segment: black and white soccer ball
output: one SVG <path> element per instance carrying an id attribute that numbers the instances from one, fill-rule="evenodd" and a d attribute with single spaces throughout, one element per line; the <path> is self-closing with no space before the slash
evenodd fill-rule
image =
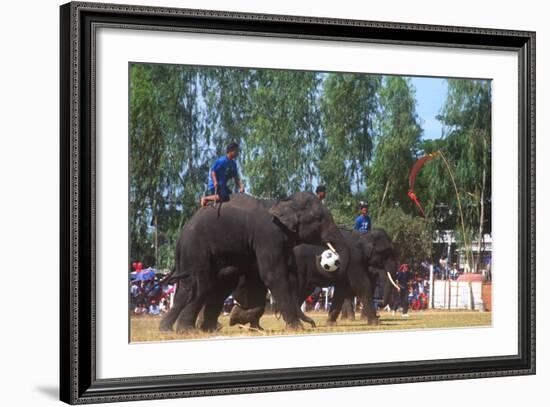
<path id="1" fill-rule="evenodd" d="M 339 269 L 340 263 L 339 255 L 331 250 L 325 250 L 321 255 L 320 260 L 320 264 L 323 269 L 328 272 L 333 272 Z"/>

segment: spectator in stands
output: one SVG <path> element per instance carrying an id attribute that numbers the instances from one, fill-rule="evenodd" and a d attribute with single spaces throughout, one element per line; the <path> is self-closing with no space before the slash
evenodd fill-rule
<path id="1" fill-rule="evenodd" d="M 444 279 L 448 278 L 448 260 L 446 255 L 444 254 L 443 253 L 439 261 L 441 274 L 442 274 L 442 278 Z"/>
<path id="2" fill-rule="evenodd" d="M 155 300 L 152 300 L 150 305 L 149 308 L 149 314 L 152 315 L 158 315 L 160 314 L 160 310 L 159 306 Z"/>
<path id="3" fill-rule="evenodd" d="M 320 311 L 321 309 L 321 302 L 320 300 L 316 302 L 314 309 L 316 311 Z"/>
<path id="4" fill-rule="evenodd" d="M 168 301 L 166 297 L 163 297 L 160 302 L 159 309 L 160 307 L 160 313 L 164 313 L 168 311 L 169 307 L 168 306 Z"/>
<path id="5" fill-rule="evenodd" d="M 147 309 L 143 303 L 139 303 L 134 310 L 134 313 L 137 315 L 142 315 L 147 313 Z"/>
<path id="6" fill-rule="evenodd" d="M 455 262 L 453 265 L 453 267 L 450 273 L 450 278 L 454 280 L 456 280 L 457 279 L 459 275 L 459 271 Z"/>

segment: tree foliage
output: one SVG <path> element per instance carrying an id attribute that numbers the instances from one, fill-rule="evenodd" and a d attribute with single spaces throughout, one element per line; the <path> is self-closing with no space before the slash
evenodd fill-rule
<path id="1" fill-rule="evenodd" d="M 376 153 L 372 168 L 372 175 L 369 181 L 369 197 L 378 215 L 382 213 L 387 208 L 397 206 L 407 213 L 411 213 L 413 208 L 407 194 L 409 172 L 418 155 L 422 131 L 416 111 L 416 103 L 414 90 L 409 79 L 393 76 L 386 78 L 380 93 L 380 99 L 381 109 L 379 115 L 379 122 L 380 132 L 376 147 Z"/>
<path id="2" fill-rule="evenodd" d="M 385 210 L 377 220 L 377 226 L 386 230 L 392 241 L 402 263 L 411 263 L 432 259 L 432 225 L 430 220 L 415 216 L 406 213 L 399 207 L 390 207 Z"/>

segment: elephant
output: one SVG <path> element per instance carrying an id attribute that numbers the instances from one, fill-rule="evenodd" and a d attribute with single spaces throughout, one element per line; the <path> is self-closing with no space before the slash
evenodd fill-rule
<path id="1" fill-rule="evenodd" d="M 319 257 L 325 248 L 317 245 L 303 244 L 294 248 L 295 273 L 291 274 L 291 281 L 292 289 L 297 304 L 301 304 L 316 287 L 323 287 L 334 286 L 334 294 L 328 317 L 327 324 L 331 325 L 335 324 L 345 300 L 356 296 L 362 299 L 363 305 L 362 317 L 367 320 L 369 325 L 378 324 L 378 318 L 373 302 L 374 291 L 379 280 L 385 282 L 383 300 L 385 304 L 389 303 L 393 287 L 400 289 L 395 282 L 396 273 L 398 269 L 398 259 L 390 239 L 383 229 L 375 229 L 363 234 L 343 230 L 351 255 L 346 273 L 329 273 L 318 267 Z M 230 325 L 250 323 L 251 327 L 261 329 L 259 321 L 264 312 L 266 302 L 259 299 L 265 298 L 265 287 L 258 287 L 257 283 L 248 286 L 245 278 L 240 283 L 233 294 L 239 304 L 233 308 L 230 317 Z M 252 296 L 251 291 L 259 291 Z M 241 302 L 241 297 L 248 300 Z"/>
<path id="2" fill-rule="evenodd" d="M 257 287 L 268 288 L 280 307 L 282 315 L 288 329 L 302 329 L 300 318 L 302 314 L 291 291 L 289 272 L 289 261 L 292 257 L 292 251 L 295 246 L 305 243 L 321 245 L 327 244 L 339 253 L 341 263 L 338 274 L 344 273 L 349 262 L 350 252 L 343 235 L 336 225 L 329 211 L 312 192 L 298 192 L 285 199 L 277 200 L 263 200 L 243 194 L 233 195 L 229 201 L 199 209 L 182 229 L 176 248 L 175 267 L 171 280 L 179 283 L 176 305 L 161 321 L 160 329 L 171 329 L 172 320 L 176 319 L 178 332 L 195 329 L 197 317 L 203 307 L 203 320 L 199 326 L 201 330 L 210 331 L 217 329 L 217 319 L 223 306 L 224 300 L 237 286 L 243 275 L 254 289 L 249 296 L 256 299 Z"/>
<path id="3" fill-rule="evenodd" d="M 249 273 L 245 278 L 245 273 L 240 273 L 235 267 L 230 267 L 220 270 L 218 273 L 224 284 L 229 284 L 222 292 L 231 290 L 244 285 L 248 288 L 240 294 L 240 304 L 242 308 L 241 318 L 243 318 L 243 324 L 250 322 L 258 312 L 257 307 L 258 304 L 265 304 L 265 295 L 267 291 L 262 281 L 258 278 L 257 273 Z M 160 324 L 160 331 L 171 331 L 185 305 L 188 301 L 189 293 L 180 280 L 176 289 L 172 306 L 163 317 Z M 197 325 L 206 330 L 211 330 L 218 329 L 222 326 L 217 322 L 218 316 L 215 311 L 211 311 L 205 316 L 205 309 L 218 309 L 221 311 L 225 297 L 212 295 L 208 297 L 202 310 L 198 317 Z M 173 281 L 173 271 L 164 280 L 164 284 Z M 251 322 L 249 327 L 254 328 L 261 329 L 260 325 Z M 233 275 L 239 276 L 228 281 L 227 282 L 226 278 Z M 305 316 L 304 321 L 309 322 L 309 318 Z M 233 324 L 241 323 L 234 320 Z M 302 314 L 300 309 L 299 313 Z"/>

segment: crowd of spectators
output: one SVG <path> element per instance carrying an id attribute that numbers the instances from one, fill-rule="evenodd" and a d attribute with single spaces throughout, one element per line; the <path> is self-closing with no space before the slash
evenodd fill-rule
<path id="1" fill-rule="evenodd" d="M 136 315 L 160 315 L 169 310 L 171 294 L 175 291 L 175 286 L 162 284 L 163 275 L 152 269 L 142 270 L 139 266 L 132 273 L 130 292 L 130 309 Z M 430 289 L 430 269 L 432 265 L 426 261 L 421 263 L 401 266 L 400 273 L 406 272 L 405 277 L 401 277 L 403 287 L 406 283 L 406 291 L 400 294 L 395 289 L 392 295 L 390 309 L 395 311 L 398 307 L 402 307 L 405 315 L 409 308 L 416 311 L 428 309 Z M 333 292 L 333 286 L 326 289 L 316 288 L 306 299 L 303 305 L 305 312 L 318 311 L 328 311 L 331 305 Z M 439 263 L 433 265 L 434 278 L 455 280 L 465 271 L 458 269 L 455 263 L 450 267 L 443 256 Z M 374 301 L 377 308 L 382 308 L 383 284 L 379 283 L 374 294 Z M 223 311 L 225 315 L 229 314 L 235 303 L 233 297 L 229 296 L 224 303 Z M 273 307 L 273 302 L 268 295 L 267 312 Z M 357 308 L 362 307 L 358 298 L 355 302 Z"/>
<path id="2" fill-rule="evenodd" d="M 153 269 L 142 270 L 139 266 L 131 273 L 130 294 L 130 310 L 136 315 L 160 315 L 169 310 L 170 304 L 171 293 L 174 292 L 175 287 L 171 285 L 166 285 L 161 283 L 163 275 L 158 273 Z"/>

